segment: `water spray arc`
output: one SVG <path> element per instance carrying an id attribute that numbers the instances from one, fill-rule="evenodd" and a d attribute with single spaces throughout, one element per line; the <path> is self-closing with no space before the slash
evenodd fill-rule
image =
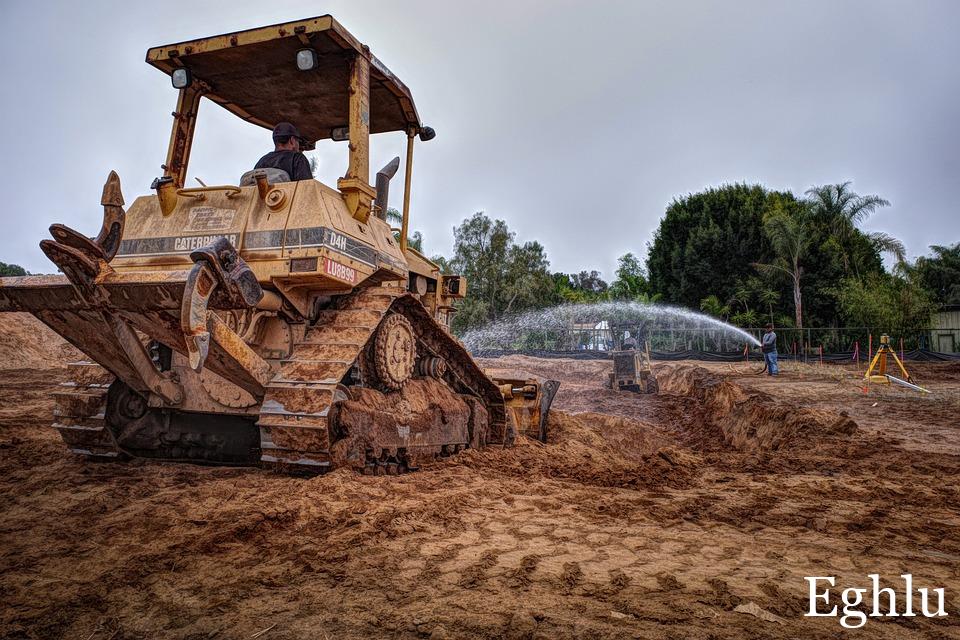
<path id="1" fill-rule="evenodd" d="M 649 330 L 673 330 L 677 331 L 708 330 L 739 340 L 743 344 L 758 347 L 760 343 L 756 338 L 745 331 L 710 316 L 680 307 L 628 301 L 613 301 L 609 302 L 566 304 L 508 317 L 468 331 L 462 338 L 464 345 L 473 353 L 486 351 L 515 349 L 523 345 L 527 336 L 569 332 L 575 327 L 593 323 L 603 328 L 615 342 L 621 337 L 612 335 L 616 327 L 644 326 Z"/>

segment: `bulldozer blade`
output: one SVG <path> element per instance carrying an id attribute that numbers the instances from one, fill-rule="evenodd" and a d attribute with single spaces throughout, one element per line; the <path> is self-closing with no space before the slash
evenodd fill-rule
<path id="1" fill-rule="evenodd" d="M 100 363 L 132 388 L 145 391 L 141 375 L 130 363 L 130 359 L 104 314 L 118 315 L 150 338 L 189 358 L 187 340 L 179 323 L 187 271 L 166 272 L 141 272 L 128 276 L 115 273 L 104 274 L 92 288 L 81 293 L 63 276 L 28 276 L 0 279 L 0 311 L 19 311 L 32 313 L 92 359 Z M 207 311 L 203 330 L 211 335 L 205 364 L 213 372 L 257 396 L 262 396 L 269 376 L 269 364 L 261 359 L 214 313 Z M 209 309 L 235 309 L 228 294 L 218 289 L 209 298 Z"/>
<path id="2" fill-rule="evenodd" d="M 486 370 L 486 373 L 498 386 L 503 397 L 506 408 L 511 417 L 515 433 L 545 442 L 547 438 L 547 419 L 550 408 L 560 385 L 558 380 L 541 380 L 523 373 L 500 369 Z M 509 439 L 504 443 L 511 444 Z"/>
<path id="3" fill-rule="evenodd" d="M 547 421 L 549 412 L 558 390 L 560 386 L 560 382 L 555 380 L 547 380 L 541 386 L 540 414 L 539 431 L 538 441 L 546 442 L 547 436 Z"/>

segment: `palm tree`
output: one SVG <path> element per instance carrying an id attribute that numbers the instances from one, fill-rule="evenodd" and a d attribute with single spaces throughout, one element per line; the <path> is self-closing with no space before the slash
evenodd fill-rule
<path id="1" fill-rule="evenodd" d="M 732 305 L 739 304 L 743 306 L 743 311 L 749 311 L 749 304 L 750 300 L 753 295 L 753 290 L 745 280 L 738 279 L 735 284 L 733 294 L 728 303 Z"/>
<path id="2" fill-rule="evenodd" d="M 755 310 L 747 309 L 746 311 L 740 312 L 733 315 L 730 319 L 731 322 L 736 325 L 745 328 L 756 327 L 760 322 L 760 316 Z"/>
<path id="3" fill-rule="evenodd" d="M 920 282 L 934 293 L 936 301 L 943 305 L 960 304 L 960 242 L 950 245 L 931 245 L 932 256 L 921 256 L 917 258 L 914 269 Z M 0 270 L 4 266 L 0 262 Z"/>
<path id="4" fill-rule="evenodd" d="M 412 235 L 408 237 L 407 246 L 412 249 L 418 252 L 423 253 L 423 237 L 421 231 L 414 231 Z M 400 238 L 397 238 L 398 243 Z"/>
<path id="5" fill-rule="evenodd" d="M 894 258 L 896 262 L 896 266 L 900 266 L 906 264 L 906 248 L 902 241 L 891 235 L 881 232 L 869 232 L 865 234 L 871 243 L 877 251 L 890 253 Z"/>
<path id="6" fill-rule="evenodd" d="M 731 310 L 729 305 L 723 305 L 716 295 L 711 295 L 702 299 L 700 303 L 700 309 L 708 315 L 718 318 L 726 322 Z"/>
<path id="7" fill-rule="evenodd" d="M 385 213 L 385 219 L 388 223 L 397 225 L 398 227 L 402 225 L 403 217 L 401 213 L 396 208 L 388 207 Z M 415 230 L 412 235 L 407 238 L 407 246 L 419 252 L 423 251 L 422 245 L 423 239 L 421 232 Z M 397 242 L 400 243 L 400 233 L 395 231 L 394 236 Z"/>
<path id="8" fill-rule="evenodd" d="M 386 222 L 397 225 L 398 226 L 402 224 L 403 217 L 401 213 L 396 209 L 392 207 L 388 207 L 385 213 L 385 218 Z"/>
<path id="9" fill-rule="evenodd" d="M 800 263 L 806 252 L 810 242 L 810 219 L 811 211 L 808 203 L 796 202 L 776 209 L 764 220 L 764 230 L 777 256 L 776 260 L 771 264 L 753 263 L 754 267 L 766 274 L 785 274 L 790 277 L 793 285 L 796 327 L 802 330 L 802 308 L 801 279 L 803 272 Z"/>
<path id="10" fill-rule="evenodd" d="M 879 207 L 890 206 L 890 202 L 876 195 L 861 196 L 851 189 L 851 180 L 840 184 L 816 185 L 808 189 L 805 193 L 812 204 L 814 215 L 834 225 L 834 229 L 838 236 L 845 237 L 851 235 L 858 225 L 863 222 Z"/>
<path id="11" fill-rule="evenodd" d="M 763 288 L 758 293 L 758 298 L 761 304 L 767 304 L 770 316 L 770 322 L 774 324 L 774 316 L 773 305 L 779 302 L 780 294 L 777 290 L 770 288 Z"/>
<path id="12" fill-rule="evenodd" d="M 840 184 L 816 185 L 804 192 L 812 206 L 814 216 L 830 226 L 842 249 L 845 266 L 848 270 L 852 261 L 855 274 L 859 277 L 859 268 L 856 260 L 851 260 L 849 251 L 851 241 L 860 224 L 866 221 L 872 213 L 881 207 L 890 206 L 890 202 L 877 195 L 859 195 L 851 189 L 851 180 Z M 905 260 L 905 249 L 902 241 L 882 232 L 865 232 L 864 234 L 876 250 L 891 253 L 899 264 Z"/>

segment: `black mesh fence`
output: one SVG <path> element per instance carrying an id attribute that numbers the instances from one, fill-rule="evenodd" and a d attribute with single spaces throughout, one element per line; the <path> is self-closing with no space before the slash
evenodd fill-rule
<path id="1" fill-rule="evenodd" d="M 758 345 L 744 336 L 727 330 L 711 329 L 649 329 L 640 325 L 616 325 L 594 329 L 559 329 L 527 330 L 506 341 L 507 345 L 497 349 L 478 350 L 475 355 L 485 357 L 519 353 L 541 357 L 569 357 L 585 359 L 608 359 L 610 351 L 620 348 L 625 332 L 649 342 L 652 357 L 657 360 L 695 359 L 709 361 L 741 361 L 748 359 L 762 360 Z M 834 328 L 776 329 L 778 358 L 790 360 L 836 362 L 868 361 L 878 348 L 882 336 L 888 336 L 889 346 L 906 360 L 921 361 L 960 361 L 960 353 L 944 353 L 933 350 L 930 330 L 905 332 L 894 329 L 858 327 Z M 742 330 L 758 342 L 765 330 L 761 328 L 749 328 Z M 960 343 L 960 328 L 954 329 L 937 329 L 936 333 L 955 332 Z"/>

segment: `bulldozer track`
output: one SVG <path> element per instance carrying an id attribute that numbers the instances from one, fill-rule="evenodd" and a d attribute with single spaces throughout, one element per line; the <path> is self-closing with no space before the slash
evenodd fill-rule
<path id="1" fill-rule="evenodd" d="M 130 416 L 131 402 L 140 398 L 104 368 L 88 361 L 70 364 L 72 379 L 57 389 L 54 425 L 71 451 L 92 459 L 115 460 L 130 456 L 218 464 L 250 464 L 258 454 L 260 463 L 287 471 L 318 473 L 337 466 L 349 466 L 372 475 L 392 475 L 416 469 L 425 459 L 454 455 L 467 446 L 509 444 L 515 436 L 498 385 L 482 372 L 459 341 L 440 325 L 414 296 L 398 289 L 377 286 L 361 289 L 334 302 L 332 308 L 321 311 L 267 385 L 255 427 L 252 459 L 244 455 L 246 444 L 229 436 L 230 430 L 243 425 L 208 425 L 217 415 L 204 420 L 200 429 L 191 428 L 189 415 L 172 409 L 154 422 L 154 439 L 131 438 L 124 416 L 134 419 L 147 412 L 159 410 L 136 406 Z M 350 399 L 363 410 L 384 413 L 370 403 L 370 396 L 352 390 L 368 387 L 389 395 L 399 393 L 406 384 L 420 384 L 419 395 L 443 406 L 443 396 L 458 396 L 463 402 L 457 403 L 469 416 L 469 434 L 441 431 L 409 444 L 398 421 L 387 441 L 369 433 L 362 442 L 351 440 L 330 425 L 335 402 Z"/>
<path id="2" fill-rule="evenodd" d="M 107 460 L 121 459 L 126 457 L 118 448 L 105 423 L 105 412 L 108 389 L 115 377 L 101 366 L 88 361 L 68 363 L 71 381 L 62 383 L 53 394 L 55 403 L 53 428 L 57 430 L 70 451 L 92 459 Z"/>
<path id="3" fill-rule="evenodd" d="M 130 457 L 162 459 L 167 461 L 198 462 L 210 464 L 234 464 L 248 462 L 247 458 L 229 449 L 230 438 L 220 434 L 181 428 L 175 419 L 169 419 L 166 430 L 158 436 L 158 441 L 146 448 L 135 448 L 128 442 L 122 442 L 118 435 L 118 424 L 110 422 L 109 398 L 114 394 L 131 394 L 130 390 L 102 366 L 85 361 L 68 364 L 71 380 L 61 384 L 54 393 L 54 418 L 52 426 L 58 431 L 69 451 L 92 460 L 111 461 L 124 460 Z M 210 418 L 215 422 L 220 416 L 214 416 Z"/>
<path id="4" fill-rule="evenodd" d="M 307 330 L 302 341 L 295 344 L 289 358 L 282 361 L 280 369 L 268 385 L 260 411 L 261 460 L 269 464 L 313 468 L 319 471 L 331 465 L 328 419 L 330 406 L 337 398 L 339 384 L 359 357 L 368 340 L 395 299 L 396 295 L 383 289 L 361 291 L 339 302 L 338 308 L 320 312 L 315 325 Z"/>
<path id="5" fill-rule="evenodd" d="M 490 443 L 503 443 L 507 434 L 506 411 L 498 388 L 474 363 L 465 349 L 440 325 L 435 321 L 417 299 L 401 290 L 382 287 L 369 287 L 340 299 L 334 308 L 320 312 L 316 322 L 305 334 L 268 385 L 258 420 L 261 437 L 261 462 L 287 470 L 297 469 L 314 473 L 342 464 L 333 448 L 329 421 L 332 403 L 347 398 L 347 391 L 341 384 L 356 363 L 363 364 L 365 350 L 372 342 L 387 342 L 376 335 L 384 324 L 409 326 L 415 337 L 419 357 L 441 358 L 445 363 L 448 379 L 453 381 L 457 393 L 479 398 L 487 410 L 490 425 L 485 438 Z M 424 455 L 442 455 L 454 453 L 466 443 L 451 443 L 421 448 L 416 453 L 403 449 L 368 450 L 363 460 L 352 465 L 367 473 L 393 474 L 412 469 Z M 399 376 L 380 384 L 389 389 L 400 388 Z M 388 322 L 393 315 L 401 315 L 405 321 Z M 387 368 L 382 362 L 375 369 Z"/>

